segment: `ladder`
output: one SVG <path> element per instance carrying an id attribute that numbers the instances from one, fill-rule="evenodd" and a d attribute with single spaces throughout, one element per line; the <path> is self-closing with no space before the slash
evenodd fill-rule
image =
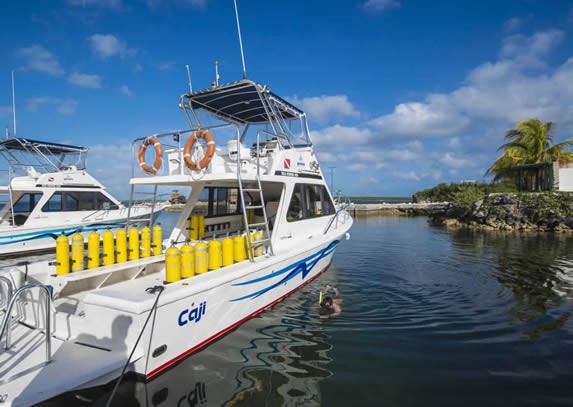
<path id="1" fill-rule="evenodd" d="M 5 335 L 5 349 L 7 350 L 11 348 L 11 326 L 12 319 L 11 314 L 14 306 L 19 299 L 21 294 L 34 288 L 39 288 L 44 295 L 45 315 L 44 327 L 45 331 L 46 355 L 46 363 L 50 362 L 52 357 L 51 352 L 51 322 L 52 300 L 50 288 L 44 284 L 38 283 L 33 283 L 22 286 L 14 292 L 7 306 L 3 321 L 0 325 L 0 344 Z M 38 325 L 35 329 L 41 329 Z"/>
<path id="2" fill-rule="evenodd" d="M 254 254 L 255 246 L 263 245 L 267 250 L 267 254 L 274 255 L 272 246 L 266 209 L 260 177 L 260 149 L 259 134 L 257 134 L 256 151 L 257 162 L 256 165 L 256 188 L 246 188 L 241 173 L 240 140 L 237 134 L 237 175 L 242 212 L 247 235 L 247 248 L 249 252 L 249 258 L 252 263 L 255 258 Z M 264 221 L 259 223 L 249 223 L 248 214 L 248 210 L 256 210 L 258 209 L 262 210 Z M 259 204 L 255 205 L 245 205 L 244 193 L 259 193 Z M 264 238 L 256 242 L 251 242 L 251 229 L 255 229 L 260 227 L 264 227 Z"/>
<path id="3" fill-rule="evenodd" d="M 158 185 L 156 184 L 153 185 L 153 192 L 141 191 L 136 191 L 136 185 L 132 183 L 131 187 L 130 198 L 126 223 L 126 229 L 129 229 L 130 226 L 139 224 L 143 222 L 148 223 L 149 228 L 153 225 L 155 218 L 155 213 L 157 198 L 157 193 Z M 152 203 L 151 207 L 151 211 L 148 216 L 132 217 L 132 208 L 138 196 L 140 197 L 142 201 L 146 200 L 145 198 L 151 197 Z"/>

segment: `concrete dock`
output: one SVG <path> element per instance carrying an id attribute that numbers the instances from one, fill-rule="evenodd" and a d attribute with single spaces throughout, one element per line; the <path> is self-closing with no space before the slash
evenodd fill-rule
<path id="1" fill-rule="evenodd" d="M 348 210 L 355 216 L 376 215 L 399 216 L 426 216 L 431 212 L 437 209 L 441 209 L 447 205 L 447 203 L 401 203 L 397 204 L 381 203 L 371 204 L 351 204 Z"/>

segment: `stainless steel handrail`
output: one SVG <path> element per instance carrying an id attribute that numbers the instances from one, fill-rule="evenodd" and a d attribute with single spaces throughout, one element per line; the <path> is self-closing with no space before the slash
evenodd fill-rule
<path id="1" fill-rule="evenodd" d="M 336 211 L 335 215 L 331 218 L 324 231 L 323 234 L 326 234 L 329 230 L 333 223 L 338 217 L 341 212 L 345 212 L 348 213 L 346 210 L 346 208 L 341 208 Z"/>
<path id="2" fill-rule="evenodd" d="M 46 361 L 47 363 L 51 361 L 51 320 L 50 316 L 51 306 L 51 293 L 49 288 L 45 285 L 38 283 L 32 283 L 19 288 L 12 297 L 6 311 L 0 330 L 0 343 L 4 335 L 6 332 L 6 344 L 5 349 L 9 349 L 11 345 L 10 344 L 10 318 L 13 306 L 20 295 L 24 292 L 37 287 L 41 289 L 45 296 L 45 329 L 46 351 Z"/>
<path id="3" fill-rule="evenodd" d="M 12 281 L 8 277 L 2 276 L 0 276 L 0 283 L 4 283 L 7 287 L 7 295 L 6 305 L 7 307 L 10 302 L 13 294 L 14 289 L 14 285 Z"/>

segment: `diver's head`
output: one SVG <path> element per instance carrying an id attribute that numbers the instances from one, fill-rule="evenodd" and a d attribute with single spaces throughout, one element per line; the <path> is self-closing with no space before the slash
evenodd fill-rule
<path id="1" fill-rule="evenodd" d="M 326 296 L 320 304 L 321 308 L 331 308 L 333 305 L 333 300 L 330 296 Z"/>

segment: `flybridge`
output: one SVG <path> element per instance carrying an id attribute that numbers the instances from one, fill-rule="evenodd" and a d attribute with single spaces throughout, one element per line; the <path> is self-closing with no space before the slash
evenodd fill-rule
<path id="1" fill-rule="evenodd" d="M 204 128 L 199 112 L 202 111 L 228 124 L 240 126 L 266 126 L 271 135 L 288 140 L 289 144 L 292 137 L 302 141 L 303 145 L 311 145 L 306 117 L 305 113 L 284 99 L 272 92 L 268 86 L 264 86 L 253 81 L 244 79 L 240 81 L 182 95 L 180 102 L 180 106 L 184 111 L 191 129 Z M 300 122 L 295 127 L 292 122 Z M 243 136 L 248 132 L 244 130 Z M 297 128 L 296 132 L 293 128 Z"/>
<path id="2" fill-rule="evenodd" d="M 0 142 L 0 155 L 8 164 L 13 173 L 19 173 L 26 174 L 32 171 L 41 173 L 56 172 L 68 169 L 71 165 L 78 169 L 85 169 L 85 162 L 88 149 L 85 147 L 54 143 L 22 138 L 14 137 Z"/>
<path id="3" fill-rule="evenodd" d="M 236 82 L 205 90 L 183 95 L 182 100 L 183 106 L 190 109 L 203 109 L 224 120 L 239 124 L 267 123 L 279 119 L 286 120 L 299 119 L 305 116 L 305 113 L 275 94 L 271 92 L 269 88 L 248 80 Z"/>

